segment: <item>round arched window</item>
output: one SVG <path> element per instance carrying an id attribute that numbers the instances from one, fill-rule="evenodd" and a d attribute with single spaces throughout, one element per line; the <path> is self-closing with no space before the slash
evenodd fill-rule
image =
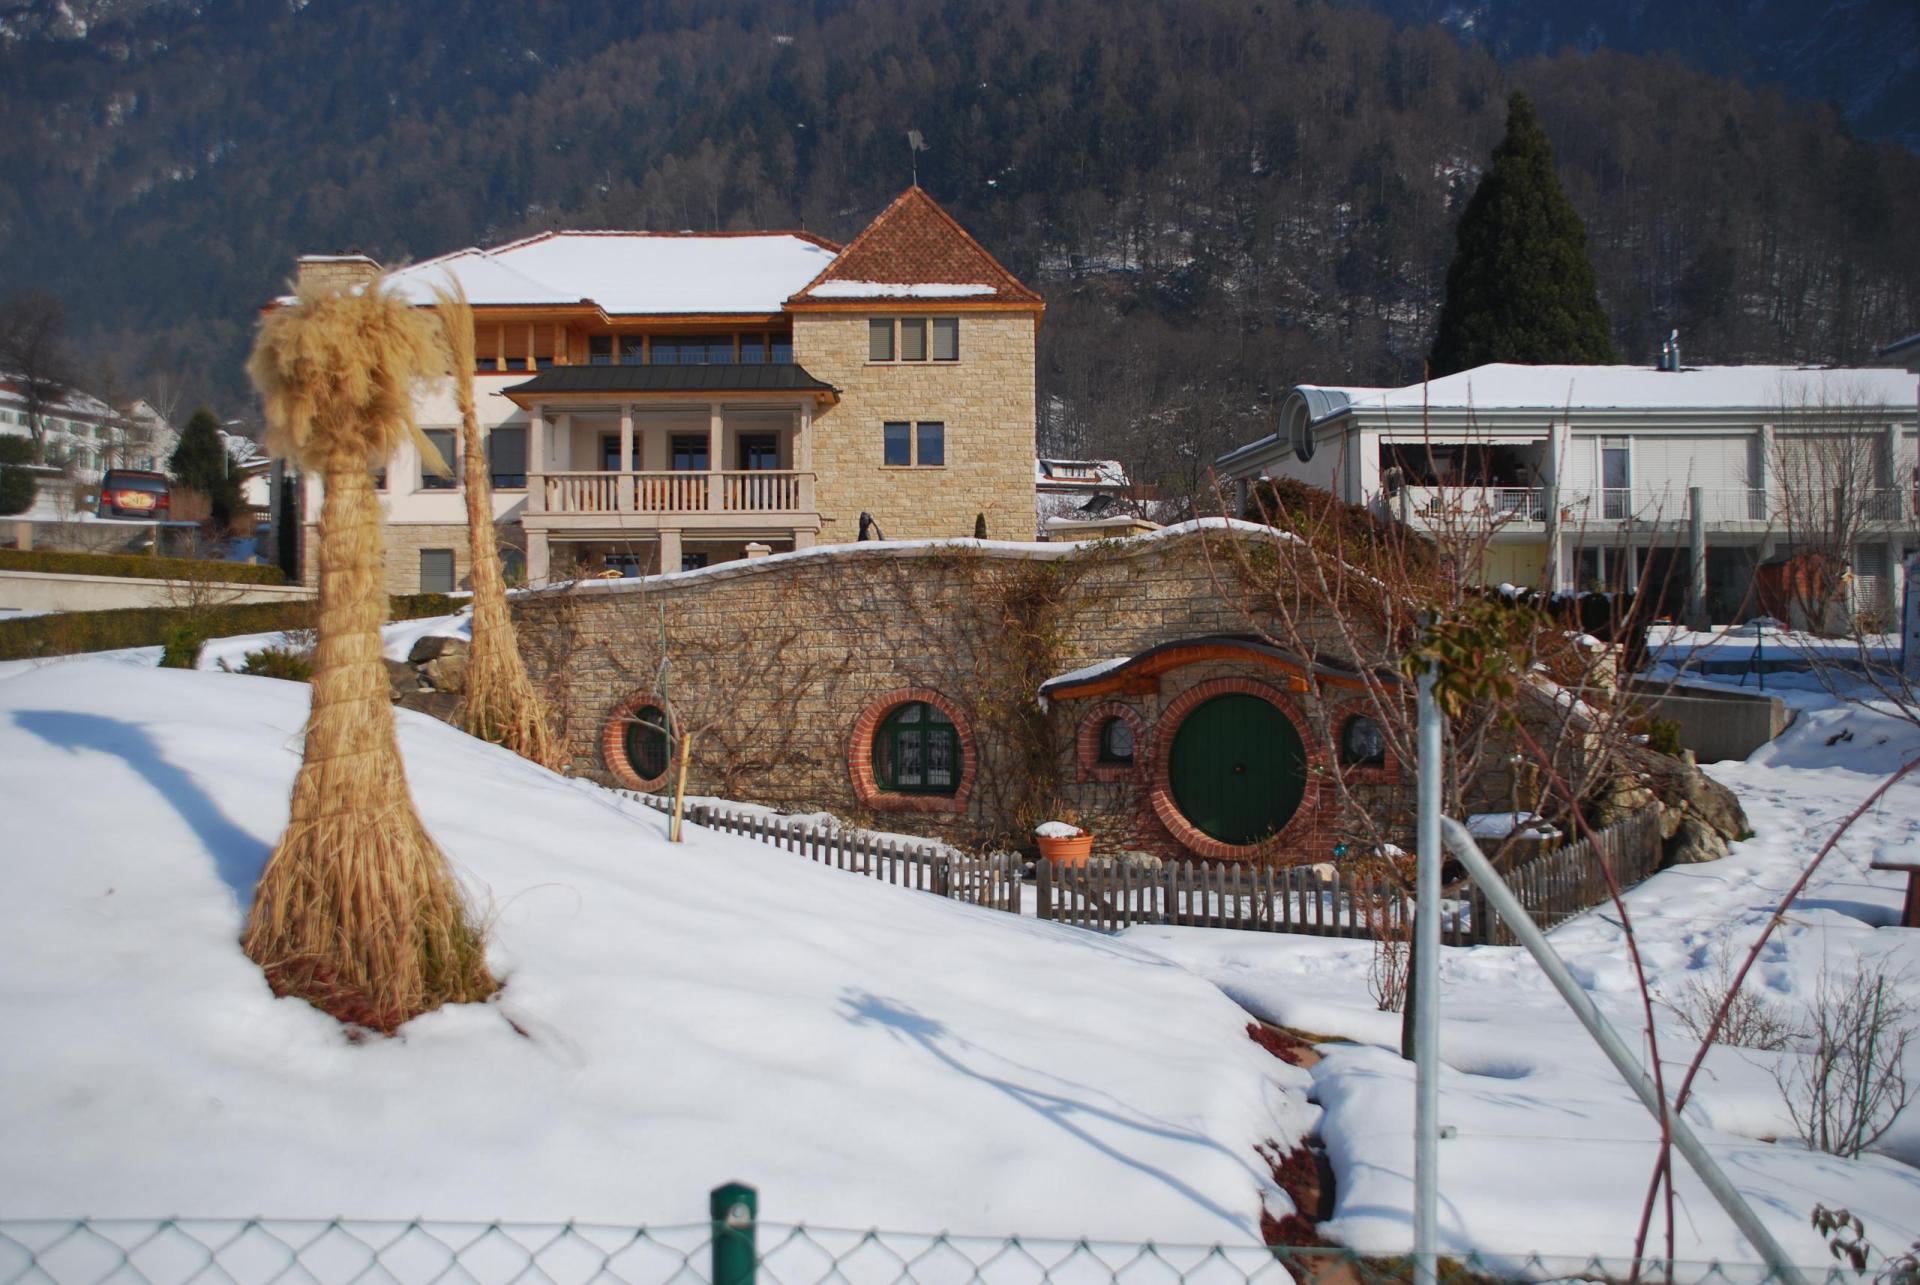
<path id="1" fill-rule="evenodd" d="M 872 749 L 873 776 L 881 791 L 915 794 L 954 795 L 962 779 L 962 751 L 957 731 L 948 715 L 927 701 L 910 701 L 891 710 L 877 728 Z"/>
<path id="2" fill-rule="evenodd" d="M 1386 759 L 1386 740 L 1380 724 L 1370 716 L 1356 715 L 1347 720 L 1341 732 L 1340 745 L 1342 762 L 1352 765 L 1382 765 Z"/>
<path id="3" fill-rule="evenodd" d="M 1105 720 L 1100 729 L 1099 740 L 1099 762 L 1111 764 L 1130 764 L 1134 761 L 1135 749 L 1134 729 L 1128 720 L 1116 715 Z"/>
<path id="4" fill-rule="evenodd" d="M 630 769 L 636 777 L 649 781 L 663 777 L 667 771 L 669 759 L 668 721 L 664 708 L 649 703 L 631 711 L 623 735 L 624 750 Z"/>

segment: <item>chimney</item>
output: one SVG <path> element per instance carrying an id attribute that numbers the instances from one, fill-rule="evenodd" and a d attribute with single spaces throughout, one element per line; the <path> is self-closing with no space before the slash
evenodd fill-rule
<path id="1" fill-rule="evenodd" d="M 1681 368 L 1681 359 L 1678 335 L 1678 329 L 1673 329 L 1662 344 L 1658 366 L 1660 371 L 1678 372 Z"/>
<path id="2" fill-rule="evenodd" d="M 304 255 L 297 260 L 296 286 L 304 286 L 310 282 L 346 289 L 365 284 L 378 274 L 380 267 L 373 259 L 362 255 Z"/>

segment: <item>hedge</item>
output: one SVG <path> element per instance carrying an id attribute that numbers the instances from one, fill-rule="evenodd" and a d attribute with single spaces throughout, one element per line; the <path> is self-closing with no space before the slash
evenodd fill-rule
<path id="1" fill-rule="evenodd" d="M 139 608 L 53 614 L 0 621 L 0 660 L 40 658 L 161 644 L 169 627 L 191 623 L 208 639 L 310 627 L 315 605 L 310 599 L 278 603 L 234 604 L 196 609 L 170 608 Z M 465 607 L 467 601 L 442 594 L 416 594 L 391 597 L 389 618 L 395 621 L 450 614 Z"/>
<path id="2" fill-rule="evenodd" d="M 284 574 L 278 566 L 221 561 L 157 557 L 141 554 L 100 554 L 29 550 L 0 549 L 0 570 L 145 579 L 192 579 L 233 583 L 277 585 L 287 583 Z"/>

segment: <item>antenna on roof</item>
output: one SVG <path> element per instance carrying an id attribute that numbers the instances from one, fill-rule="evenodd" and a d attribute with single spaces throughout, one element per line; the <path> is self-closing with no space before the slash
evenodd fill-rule
<path id="1" fill-rule="evenodd" d="M 920 131 L 916 129 L 909 129 L 906 135 L 910 151 L 910 163 L 913 185 L 918 187 L 917 172 L 917 154 L 928 149 Z"/>

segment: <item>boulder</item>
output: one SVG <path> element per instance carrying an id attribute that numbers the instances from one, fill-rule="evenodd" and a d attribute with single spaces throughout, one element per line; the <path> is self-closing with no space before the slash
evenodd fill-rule
<path id="1" fill-rule="evenodd" d="M 1682 820 L 1673 839 L 1666 844 L 1665 863 L 1670 866 L 1715 861 L 1729 854 L 1728 841 L 1711 825 L 1693 816 L 1686 816 Z"/>
<path id="2" fill-rule="evenodd" d="M 407 657 L 408 663 L 419 665 L 450 654 L 466 655 L 470 645 L 467 639 L 455 637 L 427 636 L 416 640 Z"/>
<path id="3" fill-rule="evenodd" d="M 462 693 L 465 688 L 468 664 L 468 657 L 464 649 L 458 652 L 446 652 L 419 666 L 419 673 L 435 691 L 454 694 Z"/>
<path id="4" fill-rule="evenodd" d="M 421 685 L 417 671 L 407 662 L 387 660 L 383 662 L 387 671 L 391 698 L 397 702 L 405 696 L 418 691 Z"/>

